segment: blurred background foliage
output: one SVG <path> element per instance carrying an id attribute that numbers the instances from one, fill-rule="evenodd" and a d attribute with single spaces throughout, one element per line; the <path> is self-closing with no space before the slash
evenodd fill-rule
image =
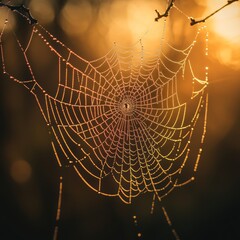
<path id="1" fill-rule="evenodd" d="M 195 182 L 175 191 L 163 201 L 182 240 L 238 239 L 240 218 L 240 143 L 239 139 L 240 133 L 240 28 L 240 3 L 236 2 L 207 21 L 209 33 L 209 108 L 207 134 L 204 150 Z M 0 182 L 1 186 L 0 197 L 0 239 L 52 239 L 57 204 L 59 169 L 52 150 L 48 133 L 43 119 L 32 95 L 15 83 L 3 80 L 1 75 L 0 87 L 1 135 Z M 30 8 L 33 16 L 49 31 L 68 46 L 88 60 L 102 56 L 116 42 L 125 45 L 135 43 L 149 28 L 157 28 L 153 21 L 155 17 L 155 9 L 163 10 L 165 6 L 162 0 L 58 0 L 34 0 L 22 1 L 10 1 L 13 4 L 23 3 Z M 149 215 L 151 202 L 139 200 L 132 206 L 125 206 L 120 200 L 99 196 L 86 187 L 70 167 L 64 173 L 62 216 L 60 226 L 59 239 L 107 239 L 122 240 L 137 239 L 137 232 L 141 231 L 145 240 L 164 239 L 173 239 L 158 205 L 153 216 Z M 226 2 L 225 0 L 201 1 L 176 0 L 176 4 L 189 16 L 200 17 L 205 16 Z M 186 28 L 176 21 L 172 24 L 171 33 L 175 41 L 181 41 L 191 35 L 191 28 Z M 138 217 L 138 227 L 135 227 L 132 218 L 135 213 Z M 160 33 L 154 29 L 150 33 L 152 38 Z M 41 54 L 36 50 L 36 58 L 41 60 Z M 14 52 L 10 55 L 14 59 Z M 157 47 L 150 44 L 149 47 Z"/>

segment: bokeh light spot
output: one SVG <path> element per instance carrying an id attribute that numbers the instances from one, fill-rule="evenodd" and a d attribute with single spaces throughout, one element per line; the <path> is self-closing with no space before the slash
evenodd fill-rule
<path id="1" fill-rule="evenodd" d="M 29 7 L 34 18 L 38 20 L 41 24 L 47 24 L 51 23 L 54 19 L 55 17 L 55 13 L 54 8 L 52 2 L 53 1 L 47 0 L 40 0 L 42 1 L 36 0 L 32 0 L 29 5 Z"/>
<path id="2" fill-rule="evenodd" d="M 82 1 L 78 3 L 73 1 L 68 1 L 64 7 L 63 7 L 60 18 L 60 25 L 65 32 L 70 35 L 80 35 L 85 33 L 89 27 L 92 20 L 92 8 L 91 4 L 87 1 Z"/>
<path id="3" fill-rule="evenodd" d="M 30 165 L 27 161 L 23 160 L 15 160 L 11 165 L 10 170 L 10 174 L 14 181 L 20 184 L 26 183 L 31 177 L 32 173 L 32 169 Z"/>
<path id="4" fill-rule="evenodd" d="M 212 44 L 210 47 L 210 53 L 212 57 L 218 60 L 221 64 L 226 65 L 234 69 L 240 69 L 240 27 L 239 29 L 240 23 L 240 8 L 239 3 L 233 3 L 220 11 L 208 20 L 207 24 L 211 32 L 211 36 L 210 36 Z M 206 9 L 204 15 L 206 16 L 211 13 L 215 11 L 222 6 L 226 4 L 226 1 L 222 0 L 218 1 L 214 0 L 212 1 L 206 1 L 205 4 Z"/>

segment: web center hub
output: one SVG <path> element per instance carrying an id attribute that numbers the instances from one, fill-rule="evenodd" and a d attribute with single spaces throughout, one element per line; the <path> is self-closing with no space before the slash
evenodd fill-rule
<path id="1" fill-rule="evenodd" d="M 126 97 L 128 98 L 123 98 L 119 105 L 119 109 L 124 115 L 128 115 L 132 114 L 135 108 L 135 106 L 134 101 L 130 98 Z"/>

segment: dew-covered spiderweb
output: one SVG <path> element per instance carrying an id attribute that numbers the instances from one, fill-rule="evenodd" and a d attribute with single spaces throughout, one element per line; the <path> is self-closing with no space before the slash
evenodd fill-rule
<path id="1" fill-rule="evenodd" d="M 174 189 L 182 186 L 192 181 L 197 170 L 206 131 L 208 97 L 207 93 L 208 77 L 208 68 L 204 65 L 198 68 L 193 59 L 200 57 L 204 61 L 207 54 L 207 45 L 200 45 L 200 53 L 193 53 L 195 47 L 198 43 L 199 36 L 204 35 L 207 44 L 207 34 L 204 26 L 192 27 L 193 36 L 184 47 L 179 47 L 178 41 L 169 40 L 167 36 L 169 26 L 167 17 L 160 19 L 162 36 L 156 49 L 150 51 L 144 47 L 144 36 L 135 44 L 128 47 L 123 47 L 116 41 L 111 49 L 103 56 L 90 61 L 83 58 L 70 49 L 38 23 L 32 24 L 24 23 L 28 28 L 28 33 L 23 38 L 18 35 L 10 20 L 17 17 L 21 12 L 14 13 L 6 9 L 5 21 L 1 28 L 0 42 L 2 71 L 5 77 L 11 79 L 27 88 L 34 96 L 49 129 L 53 150 L 60 168 L 72 167 L 87 186 L 97 193 L 110 197 L 117 196 L 125 203 L 130 204 L 135 197 L 140 197 L 145 193 L 152 193 L 153 197 L 152 212 L 155 200 L 160 201 Z M 39 74 L 37 60 L 32 58 L 32 52 L 38 45 L 46 48 L 51 54 L 51 58 L 57 63 L 52 73 Z M 18 70 L 13 69 L 11 57 L 15 57 L 19 63 L 18 68 L 24 69 L 24 75 L 20 75 Z M 62 177 L 60 177 L 60 184 L 57 222 L 60 218 L 62 186 Z M 175 4 L 171 10 L 189 21 L 187 17 Z M 9 44 L 10 40 L 14 47 L 9 58 Z M 163 208 L 164 215 L 171 226 L 170 220 L 164 207 Z M 22 14 L 21 21 L 25 21 L 26 15 Z M 55 233 L 56 238 L 58 230 L 56 226 Z M 178 239 L 177 235 L 173 229 L 174 236 Z M 57 84 L 50 84 L 51 81 Z"/>

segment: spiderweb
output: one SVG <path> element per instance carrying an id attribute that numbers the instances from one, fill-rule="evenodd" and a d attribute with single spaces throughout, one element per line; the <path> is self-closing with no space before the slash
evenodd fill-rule
<path id="1" fill-rule="evenodd" d="M 141 39 L 135 46 L 125 47 L 120 46 L 116 43 L 109 52 L 102 57 L 91 61 L 84 59 L 66 46 L 39 24 L 30 25 L 30 34 L 25 42 L 21 41 L 16 34 L 8 30 L 9 24 L 6 20 L 1 31 L 0 40 L 2 71 L 5 76 L 25 86 L 34 96 L 49 129 L 51 135 L 53 151 L 60 167 L 71 166 L 88 187 L 100 194 L 108 196 L 118 196 L 124 203 L 131 203 L 134 198 L 146 192 L 151 192 L 155 198 L 160 200 L 175 188 L 182 186 L 193 180 L 193 177 L 185 178 L 183 172 L 186 165 L 192 166 L 192 170 L 196 173 L 206 131 L 208 98 L 206 89 L 208 82 L 206 67 L 206 77 L 200 79 L 195 76 L 191 61 L 191 54 L 202 28 L 198 29 L 196 35 L 187 47 L 181 49 L 173 45 L 164 37 L 165 29 L 157 51 L 151 52 L 146 50 Z M 53 58 L 57 59 L 57 83 L 54 89 L 48 90 L 47 83 L 52 80 L 45 75 L 44 79 L 38 77 L 37 72 L 31 58 L 31 51 L 36 41 L 42 42 L 51 52 Z M 26 70 L 24 79 L 13 72 L 10 66 L 5 45 L 10 34 L 13 38 Z M 181 85 L 190 82 L 190 91 L 185 95 L 181 90 Z M 58 210 L 62 207 L 59 200 Z M 63 186 L 60 182 L 60 194 Z M 175 6 L 175 11 L 181 11 Z M 197 136 L 198 140 L 191 141 Z M 58 212 L 57 220 L 61 217 Z"/>

